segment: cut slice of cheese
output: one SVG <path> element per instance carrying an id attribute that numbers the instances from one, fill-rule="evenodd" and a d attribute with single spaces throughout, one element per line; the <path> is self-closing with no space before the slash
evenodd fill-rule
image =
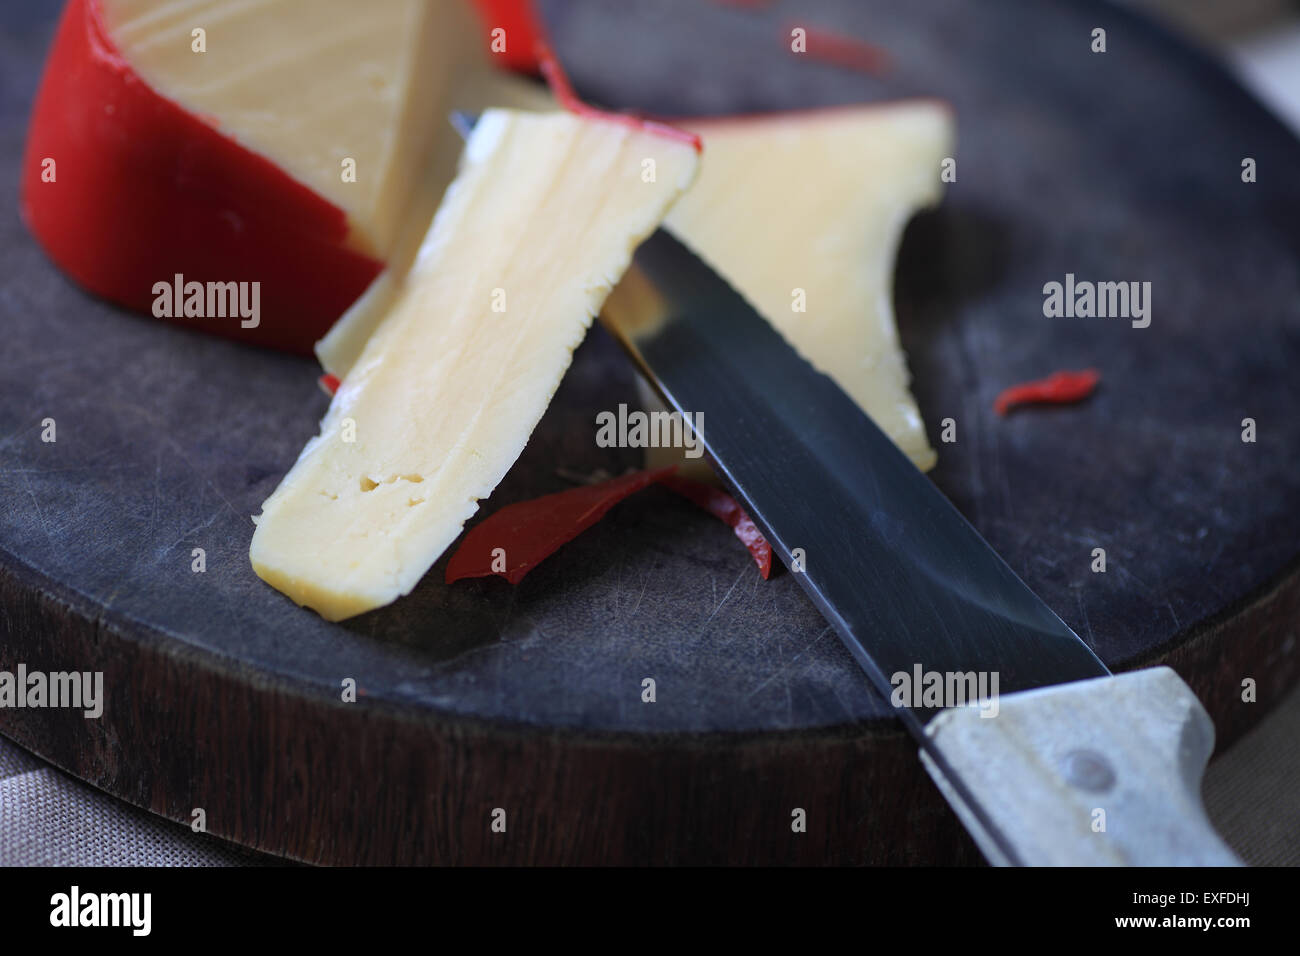
<path id="1" fill-rule="evenodd" d="M 208 317 L 173 317 L 188 324 L 258 344 L 306 352 L 382 271 L 413 213 L 423 232 L 453 171 L 460 145 L 445 115 L 490 74 L 487 31 L 466 0 L 383 0 L 368 4 L 340 0 L 68 0 L 32 113 L 23 171 L 22 210 L 28 225 L 58 265 L 91 291 L 147 314 L 152 312 L 155 283 L 181 273 L 188 282 L 260 282 L 261 318 L 256 328 Z"/>
<path id="2" fill-rule="evenodd" d="M 897 250 L 905 225 L 918 209 L 936 202 L 941 194 L 941 162 L 953 149 L 953 125 L 949 109 L 939 102 L 917 101 L 681 124 L 702 136 L 704 152 L 698 181 L 670 213 L 664 224 L 733 284 L 813 365 L 833 378 L 922 470 L 936 461 L 917 406 L 909 391 L 909 377 L 892 310 L 892 281 Z M 605 308 L 631 310 L 635 291 L 619 287 Z"/>
<path id="3" fill-rule="evenodd" d="M 592 318 L 627 266 L 636 245 L 651 232 L 695 173 L 698 158 L 692 146 L 620 124 L 559 114 L 536 115 L 493 110 L 482 115 L 466 147 L 461 174 L 449 189 L 425 242 L 383 322 L 369 340 L 335 396 L 319 431 L 262 510 L 249 553 L 260 577 L 329 620 L 341 619 L 387 604 L 414 587 L 512 465 L 541 417 Z"/>

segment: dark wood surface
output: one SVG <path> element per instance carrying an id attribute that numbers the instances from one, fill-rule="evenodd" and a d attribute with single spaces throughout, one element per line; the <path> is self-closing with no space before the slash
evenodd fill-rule
<path id="1" fill-rule="evenodd" d="M 789 575 L 763 582 L 727 529 L 661 490 L 643 492 L 513 588 L 495 580 L 443 586 L 441 562 L 408 599 L 341 625 L 326 624 L 261 583 L 247 564 L 251 521 L 325 411 L 312 363 L 170 328 L 86 297 L 56 271 L 17 220 L 16 183 L 26 117 L 58 6 L 14 3 L 0 11 L 0 242 L 0 668 L 103 669 L 109 702 L 98 722 L 63 711 L 0 711 L 0 731 L 103 789 L 178 820 L 204 806 L 211 831 L 262 849 L 320 862 L 944 862 L 978 857 L 913 758 L 913 748 Z M 932 440 L 946 416 L 959 424 L 932 477 L 1017 571 L 1115 669 L 1168 659 L 1194 685 L 1227 740 L 1251 725 L 1297 677 L 1300 404 L 1294 369 L 1300 365 L 1300 145 L 1207 59 L 1123 13 L 1085 3 L 782 3 L 761 15 L 692 0 L 648 4 L 543 2 L 558 48 L 582 92 L 607 103 L 668 113 L 742 112 L 918 95 L 944 96 L 957 107 L 959 175 L 940 210 L 916 220 L 905 239 L 896 286 L 901 329 Z M 631 369 L 599 329 L 590 336 L 526 452 L 484 509 L 568 486 L 555 470 L 616 472 L 637 464 L 636 453 L 594 447 L 594 413 L 635 399 Z M 1153 282 L 1153 324 L 1140 331 L 1119 320 L 1043 319 L 1041 284 L 1064 276 Z M 880 78 L 784 55 L 785 25 L 805 21 L 872 40 L 891 51 L 896 67 Z M 996 419 L 991 401 L 1002 386 L 1064 367 L 1100 367 L 1104 385 L 1091 403 Z M 790 834 L 790 808 L 809 810 L 809 833 Z M 1240 703 L 1242 678 L 1260 681 L 1259 704 Z M 508 809 L 507 835 L 490 834 L 491 808 Z M 1107 28 L 1109 53 L 1088 51 L 1092 27 Z M 1241 157 L 1257 158 L 1259 183 L 1240 182 Z M 347 676 L 364 690 L 356 705 L 338 701 Z M 1107 574 L 1089 571 L 1093 547 L 1107 549 Z M 1258 443 L 1242 444 L 1240 420 L 1258 421 Z M 657 680 L 658 702 L 641 703 L 641 678 Z M 57 420 L 58 442 L 40 442 L 43 418 Z M 206 549 L 207 573 L 190 572 L 194 547 Z"/>

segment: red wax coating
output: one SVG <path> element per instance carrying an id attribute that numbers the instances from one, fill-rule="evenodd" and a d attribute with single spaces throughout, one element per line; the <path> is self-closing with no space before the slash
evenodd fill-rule
<path id="1" fill-rule="evenodd" d="M 994 406 L 998 415 L 1004 415 L 1013 407 L 1029 404 L 1067 404 L 1080 401 L 1093 393 L 1100 379 L 1100 374 L 1095 368 L 1079 371 L 1059 371 L 1043 379 L 1011 386 L 997 396 Z"/>
<path id="2" fill-rule="evenodd" d="M 616 504 L 642 489 L 658 482 L 727 523 L 750 552 L 765 580 L 769 577 L 771 566 L 771 546 L 736 501 L 728 494 L 709 485 L 675 476 L 676 465 L 660 469 L 636 472 L 593 485 L 586 485 L 504 507 L 471 530 L 449 561 L 445 574 L 447 584 L 465 578 L 485 577 L 495 574 L 514 584 L 563 545 L 594 524 Z M 495 549 L 503 549 L 504 570 L 492 570 Z"/>
<path id="3" fill-rule="evenodd" d="M 532 0 L 476 0 L 481 18 L 489 31 L 498 28 L 506 30 L 505 51 L 493 56 L 494 61 L 499 59 L 507 68 L 534 74 L 539 73 L 539 62 L 536 54 L 538 42 L 544 38 L 544 30 Z"/>
<path id="4" fill-rule="evenodd" d="M 541 71 L 558 103 L 569 112 L 582 117 L 614 122 L 690 145 L 698 152 L 702 152 L 702 141 L 698 135 L 665 123 L 628 113 L 611 112 L 599 109 L 583 102 L 576 95 L 565 72 L 546 41 L 538 41 L 537 54 Z"/>
<path id="5" fill-rule="evenodd" d="M 33 109 L 23 163 L 20 206 L 24 221 L 55 263 L 89 291 L 148 315 L 153 313 L 155 282 L 173 283 L 177 273 L 187 282 L 259 282 L 259 326 L 244 329 L 238 317 L 177 317 L 170 320 L 254 344 L 306 353 L 379 273 L 384 264 L 345 246 L 349 226 L 345 212 L 216 129 L 213 119 L 195 115 L 153 90 L 121 56 L 108 34 L 98 0 L 69 0 L 62 16 Z M 55 162 L 55 181 L 42 181 L 47 157 Z"/>
<path id="6" fill-rule="evenodd" d="M 711 485 L 681 477 L 674 474 L 658 479 L 661 484 L 686 498 L 729 525 L 751 554 L 763 578 L 768 579 L 770 574 L 772 554 L 770 545 L 751 519 L 735 499 L 724 491 Z"/>
<path id="7" fill-rule="evenodd" d="M 857 39 L 832 31 L 799 24 L 792 24 L 785 30 L 784 39 L 788 43 L 793 29 L 797 26 L 805 30 L 806 51 L 801 55 L 845 68 L 876 75 L 886 72 L 890 64 L 889 54 L 884 49 Z"/>
<path id="8" fill-rule="evenodd" d="M 322 374 L 318 379 L 318 383 L 323 390 L 331 396 L 335 395 L 341 384 L 340 378 L 330 373 Z"/>
<path id="9" fill-rule="evenodd" d="M 497 574 L 515 585 L 530 571 L 564 544 L 594 524 L 616 504 L 675 470 L 675 465 L 663 469 L 637 472 L 594 485 L 581 486 L 504 507 L 473 528 L 449 561 L 445 574 L 447 584 L 461 579 Z M 504 549 L 505 571 L 492 571 L 493 550 Z"/>

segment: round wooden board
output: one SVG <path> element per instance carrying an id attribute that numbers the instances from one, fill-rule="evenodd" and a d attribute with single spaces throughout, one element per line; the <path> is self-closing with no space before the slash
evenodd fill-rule
<path id="1" fill-rule="evenodd" d="M 658 489 L 639 494 L 512 589 L 499 580 L 443 585 L 441 561 L 407 600 L 340 625 L 325 623 L 259 582 L 247 563 L 252 521 L 326 408 L 313 363 L 187 332 L 122 312 L 81 293 L 50 264 L 17 219 L 16 187 L 25 122 L 58 6 L 13 3 L 0 12 L 2 265 L 0 273 L 0 669 L 103 670 L 108 702 L 98 721 L 67 710 L 0 710 L 0 731 L 102 789 L 180 821 L 202 806 L 209 830 L 252 847 L 321 863 L 970 862 L 979 856 L 922 772 L 909 742 L 789 574 L 764 582 L 726 528 Z M 958 175 L 941 208 L 916 220 L 903 243 L 896 290 L 901 331 L 932 440 L 947 417 L 958 426 L 931 476 L 1018 572 L 1115 669 L 1167 660 L 1186 677 L 1215 717 L 1222 743 L 1254 723 L 1298 676 L 1300 512 L 1296 368 L 1300 365 L 1300 144 L 1209 60 L 1127 13 L 1091 3 L 824 0 L 749 10 L 689 0 L 637 4 L 565 1 L 541 5 L 580 91 L 605 103 L 666 113 L 750 112 L 923 95 L 950 99 L 959 121 Z M 526 452 L 483 510 L 568 486 L 555 470 L 616 472 L 639 464 L 635 452 L 595 448 L 594 413 L 636 399 L 632 369 L 600 330 L 593 331 Z M 1065 277 L 1152 282 L 1152 323 L 1042 317 L 1042 285 Z M 1104 384 L 1088 404 L 996 418 L 990 404 L 1002 386 L 1068 366 L 1101 368 Z M 864 75 L 788 54 L 788 28 L 796 23 L 870 39 L 893 54 L 887 76 Z M 1257 680 L 1259 703 L 1240 702 L 1242 679 Z M 363 689 L 357 704 L 339 700 L 345 677 Z M 808 833 L 791 833 L 792 808 L 808 811 Z M 1242 158 L 1257 159 L 1259 182 L 1241 182 Z M 1095 26 L 1107 29 L 1107 53 L 1089 50 Z M 490 832 L 493 809 L 507 810 L 507 833 Z M 642 678 L 656 679 L 657 702 L 641 702 Z M 1258 442 L 1242 443 L 1241 420 L 1257 421 Z M 57 420 L 57 442 L 41 442 L 42 419 Z M 1106 574 L 1090 571 L 1095 547 L 1107 550 Z M 206 550 L 206 573 L 191 571 L 192 548 Z"/>

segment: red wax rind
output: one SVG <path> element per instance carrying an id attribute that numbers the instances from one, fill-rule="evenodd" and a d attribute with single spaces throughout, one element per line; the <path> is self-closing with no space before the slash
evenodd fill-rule
<path id="1" fill-rule="evenodd" d="M 594 485 L 585 485 L 504 507 L 473 528 L 449 561 L 445 574 L 447 584 L 465 578 L 499 575 L 514 585 L 542 561 L 598 521 L 616 504 L 675 470 L 675 465 L 663 469 L 637 472 Z M 492 567 L 495 549 L 504 549 L 505 570 L 494 571 Z"/>
<path id="2" fill-rule="evenodd" d="M 323 390 L 331 396 L 335 395 L 341 384 L 340 378 L 330 373 L 322 374 L 318 379 L 318 383 Z"/>
<path id="3" fill-rule="evenodd" d="M 889 54 L 884 49 L 864 41 L 829 30 L 792 23 L 785 31 L 784 42 L 788 42 L 793 29 L 797 26 L 805 31 L 806 49 L 801 55 L 847 69 L 878 75 L 887 71 L 890 64 Z"/>
<path id="4" fill-rule="evenodd" d="M 676 465 L 656 470 L 636 472 L 594 485 L 583 486 L 506 506 L 473 528 L 450 559 L 445 574 L 446 582 L 495 574 L 515 584 L 560 547 L 600 520 L 613 506 L 642 489 L 658 482 L 727 523 L 750 552 L 765 580 L 771 571 L 771 549 L 769 543 L 736 501 L 722 489 L 676 476 Z M 492 570 L 496 549 L 504 551 L 502 570 Z"/>
<path id="5" fill-rule="evenodd" d="M 660 484 L 686 498 L 729 525 L 751 554 L 763 578 L 768 579 L 770 574 L 772 554 L 770 545 L 752 520 L 736 500 L 724 491 L 711 485 L 674 475 L 669 475 L 660 479 Z"/>
<path id="6" fill-rule="evenodd" d="M 999 394 L 995 400 L 994 406 L 998 415 L 1004 415 L 1013 407 L 1030 404 L 1067 404 L 1080 401 L 1093 393 L 1100 379 L 1100 373 L 1095 369 L 1087 369 L 1080 371 L 1059 371 L 1043 379 L 1023 383 L 1009 387 Z"/>
<path id="7" fill-rule="evenodd" d="M 541 67 L 536 54 L 538 43 L 544 39 L 544 30 L 532 0 L 476 0 L 481 19 L 489 31 L 499 28 L 505 30 L 505 51 L 493 55 L 494 62 L 498 60 L 507 68 L 537 75 Z"/>
<path id="8" fill-rule="evenodd" d="M 177 273 L 187 282 L 259 282 L 259 326 L 242 329 L 239 316 L 168 319 L 254 344 L 306 353 L 379 273 L 384 264 L 345 246 L 349 225 L 345 212 L 298 182 L 267 159 L 244 148 L 206 121 L 156 92 L 125 61 L 108 36 L 98 0 L 69 0 L 62 16 L 33 109 L 23 163 L 20 207 L 25 222 L 54 262 L 89 291 L 141 312 L 152 315 L 156 282 L 172 283 Z M 55 162 L 55 181 L 42 181 L 45 158 Z"/>

